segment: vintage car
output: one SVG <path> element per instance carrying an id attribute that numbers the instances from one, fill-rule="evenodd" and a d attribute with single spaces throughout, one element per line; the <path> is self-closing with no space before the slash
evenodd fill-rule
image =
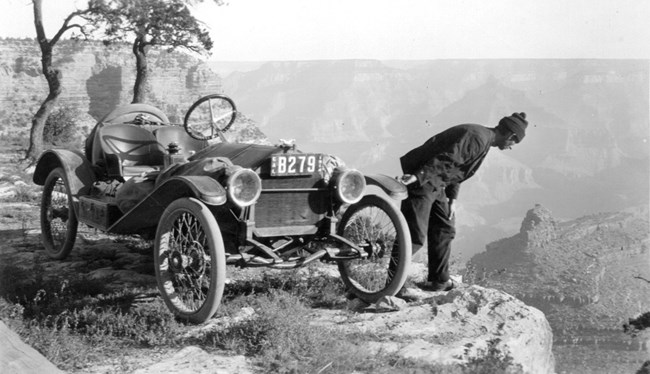
<path id="1" fill-rule="evenodd" d="M 364 175 L 356 170 L 344 167 L 336 157 L 318 153 L 303 153 L 287 142 L 276 146 L 227 142 L 225 133 L 235 122 L 237 112 L 233 100 L 223 95 L 211 95 L 200 98 L 189 108 L 182 125 L 171 124 L 164 113 L 149 104 L 132 104 L 116 108 L 97 124 L 88 138 L 84 152 L 61 149 L 46 150 L 40 157 L 33 176 L 34 183 L 43 186 L 41 209 L 42 242 L 47 252 L 54 259 L 65 259 L 73 247 L 79 223 L 108 233 L 141 235 L 154 241 L 154 262 L 158 288 L 167 306 L 179 319 L 200 324 L 214 315 L 220 303 L 226 282 L 226 265 L 288 269 L 300 267 L 317 260 L 337 265 L 343 281 L 350 292 L 367 302 L 373 302 L 383 296 L 396 294 L 404 284 L 411 258 L 411 240 L 404 217 L 396 207 L 406 195 L 405 186 L 386 175 Z"/>

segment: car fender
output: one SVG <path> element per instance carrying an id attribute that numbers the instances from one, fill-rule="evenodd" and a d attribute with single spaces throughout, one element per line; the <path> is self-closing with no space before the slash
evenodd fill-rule
<path id="1" fill-rule="evenodd" d="M 226 190 L 220 183 L 210 176 L 174 176 L 163 182 L 153 191 L 128 212 L 113 225 L 109 228 L 108 232 L 121 233 L 128 233 L 135 232 L 142 229 L 156 226 L 166 207 L 173 201 L 179 198 L 186 197 L 192 197 L 198 199 L 207 205 L 223 205 L 227 200 Z"/>
<path id="2" fill-rule="evenodd" d="M 408 195 L 406 186 L 393 178 L 380 174 L 372 174 L 370 175 L 365 175 L 366 185 L 366 195 L 371 194 L 388 197 L 393 200 L 398 201 L 404 200 Z"/>
<path id="3" fill-rule="evenodd" d="M 75 202 L 79 195 L 88 194 L 96 178 L 91 164 L 81 152 L 73 150 L 59 149 L 51 149 L 42 153 L 37 162 L 33 177 L 33 182 L 38 185 L 44 185 L 46 179 L 50 172 L 58 167 L 62 167 L 71 193 Z"/>

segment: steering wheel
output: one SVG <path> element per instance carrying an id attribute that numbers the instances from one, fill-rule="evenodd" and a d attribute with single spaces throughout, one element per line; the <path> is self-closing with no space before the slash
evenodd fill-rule
<path id="1" fill-rule="evenodd" d="M 213 139 L 218 136 L 223 139 L 223 132 L 227 131 L 235 121 L 237 112 L 236 107 L 232 99 L 226 96 L 218 94 L 213 94 L 202 97 L 195 102 L 186 113 L 184 120 L 184 127 L 187 133 L 193 138 L 200 140 L 208 140 Z"/>

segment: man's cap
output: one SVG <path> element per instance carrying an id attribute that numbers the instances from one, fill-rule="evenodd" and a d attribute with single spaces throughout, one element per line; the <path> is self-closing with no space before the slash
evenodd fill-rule
<path id="1" fill-rule="evenodd" d="M 528 125 L 528 121 L 526 119 L 526 115 L 523 111 L 519 113 L 514 113 L 510 116 L 503 117 L 499 122 L 497 128 L 504 127 L 514 133 L 517 137 L 517 143 L 521 142 L 521 141 L 525 136 L 525 131 Z"/>

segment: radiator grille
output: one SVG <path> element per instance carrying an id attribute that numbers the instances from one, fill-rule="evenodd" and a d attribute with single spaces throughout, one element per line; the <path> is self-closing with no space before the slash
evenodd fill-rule
<path id="1" fill-rule="evenodd" d="M 324 187 L 321 176 L 317 174 L 309 177 L 275 178 L 263 179 L 262 184 L 263 188 L 261 196 L 255 206 L 255 225 L 259 228 L 301 226 L 312 226 L 318 224 L 324 217 L 328 210 L 329 200 L 329 191 Z"/>

